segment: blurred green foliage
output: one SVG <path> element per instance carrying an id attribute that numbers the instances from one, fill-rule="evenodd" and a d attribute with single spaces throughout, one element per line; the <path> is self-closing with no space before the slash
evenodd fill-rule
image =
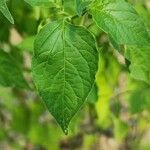
<path id="1" fill-rule="evenodd" d="M 93 23 L 89 21 L 92 16 L 85 14 L 85 17 L 72 18 L 72 22 L 79 24 L 81 23 L 88 27 L 91 32 L 96 36 L 98 43 L 99 54 L 100 59 L 96 82 L 97 86 L 92 92 L 92 96 L 87 98 L 88 104 L 80 110 L 71 123 L 70 133 L 69 136 L 65 136 L 45 107 L 37 93 L 35 92 L 31 77 L 31 60 L 33 48 L 33 42 L 36 34 L 41 27 L 49 20 L 53 18 L 58 17 L 55 13 L 59 7 L 50 7 L 46 8 L 40 7 L 36 7 L 32 8 L 29 4 L 23 1 L 11 0 L 8 3 L 9 9 L 14 17 L 15 24 L 11 25 L 0 12 L 0 48 L 10 53 L 13 58 L 20 62 L 23 74 L 31 89 L 20 89 L 16 87 L 0 87 L 0 149 L 5 150 L 9 149 L 12 150 L 70 150 L 78 149 L 85 150 L 131 150 L 149 150 L 150 148 L 150 86 L 142 81 L 137 81 L 130 76 L 128 67 L 131 63 L 114 49 L 108 39 L 107 35 L 102 31 Z M 150 0 L 129 0 L 144 20 L 150 32 Z M 69 13 L 74 15 L 75 9 L 73 2 L 73 0 L 67 0 L 65 4 L 65 10 Z M 19 39 L 16 41 L 13 39 Z"/>

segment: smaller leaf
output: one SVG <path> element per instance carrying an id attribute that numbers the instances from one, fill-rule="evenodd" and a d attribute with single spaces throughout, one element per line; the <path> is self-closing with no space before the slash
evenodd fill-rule
<path id="1" fill-rule="evenodd" d="M 8 86 L 22 88 L 28 88 L 28 85 L 24 78 L 20 67 L 16 60 L 11 56 L 10 55 L 10 54 L 5 52 L 1 50 L 0 51 L 0 85 L 8 87 Z"/>
<path id="2" fill-rule="evenodd" d="M 9 11 L 9 10 L 6 4 L 6 0 L 0 0 L 0 10 L 5 17 L 13 24 L 14 24 L 14 20 L 10 12 Z"/>
<path id="3" fill-rule="evenodd" d="M 80 16 L 85 12 L 87 7 L 90 3 L 90 0 L 76 0 L 76 6 L 77 14 Z"/>
<path id="4" fill-rule="evenodd" d="M 68 13 L 70 15 L 74 16 L 76 13 L 76 0 L 64 0 L 63 3 L 64 11 Z"/>
<path id="5" fill-rule="evenodd" d="M 131 113 L 136 114 L 136 113 L 140 113 L 144 110 L 145 98 L 143 95 L 142 91 L 140 90 L 136 90 L 138 91 L 134 91 L 131 95 L 129 102 L 129 108 L 131 112 Z"/>
<path id="6" fill-rule="evenodd" d="M 95 104 L 98 99 L 98 91 L 97 86 L 98 85 L 94 84 L 87 98 L 87 102 L 90 103 Z"/>
<path id="7" fill-rule="evenodd" d="M 139 46 L 146 45 L 150 45 L 150 38 L 148 34 L 147 30 L 143 22 L 143 21 L 132 6 L 128 3 L 123 0 L 102 0 L 104 1 L 95 0 L 91 6 L 91 13 L 93 17 L 94 22 L 95 21 L 99 28 L 100 28 L 109 35 L 109 37 L 113 38 L 113 42 L 117 43 L 120 45 L 132 45 Z"/>
<path id="8" fill-rule="evenodd" d="M 131 76 L 136 79 L 139 80 L 143 81 L 149 84 L 150 84 L 150 62 L 149 64 L 150 58 L 150 47 L 143 47 L 139 48 L 135 47 L 127 47 L 126 54 L 125 54 L 127 59 L 132 62 L 131 63 L 131 64 L 129 68 L 131 72 Z"/>

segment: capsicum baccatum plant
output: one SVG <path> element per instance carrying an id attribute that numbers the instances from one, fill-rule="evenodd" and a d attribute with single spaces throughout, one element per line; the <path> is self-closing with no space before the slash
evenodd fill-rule
<path id="1" fill-rule="evenodd" d="M 32 62 L 32 70 L 33 80 L 39 93 L 46 105 L 48 109 L 66 134 L 68 133 L 68 126 L 72 118 L 81 107 L 86 100 L 95 82 L 95 77 L 98 67 L 98 54 L 95 37 L 88 30 L 88 28 L 83 25 L 77 25 L 72 23 L 71 19 L 73 16 L 84 17 L 85 14 L 91 14 L 94 23 L 102 30 L 106 33 L 111 40 L 112 44 L 118 45 L 123 45 L 126 47 L 124 56 L 131 61 L 130 71 L 133 77 L 144 81 L 150 84 L 150 67 L 148 63 L 150 59 L 150 37 L 142 19 L 133 7 L 133 6 L 124 0 L 69 0 L 70 3 L 68 7 L 72 8 L 72 5 L 76 4 L 75 13 L 70 13 L 65 12 L 65 6 L 68 1 L 54 0 L 24 0 L 32 6 L 46 6 L 59 7 L 57 14 L 61 13 L 65 14 L 50 20 L 47 24 L 44 25 L 37 35 L 34 44 L 34 50 Z M 13 19 L 7 7 L 5 0 L 0 0 L 0 10 L 12 24 L 14 23 Z"/>

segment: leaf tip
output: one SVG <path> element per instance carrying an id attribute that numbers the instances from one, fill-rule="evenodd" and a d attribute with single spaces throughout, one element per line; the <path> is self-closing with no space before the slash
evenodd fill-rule
<path id="1" fill-rule="evenodd" d="M 62 124 L 58 124 L 61 126 L 62 130 L 66 136 L 67 134 L 68 136 L 68 123 L 67 125 L 65 124 L 66 125 Z"/>

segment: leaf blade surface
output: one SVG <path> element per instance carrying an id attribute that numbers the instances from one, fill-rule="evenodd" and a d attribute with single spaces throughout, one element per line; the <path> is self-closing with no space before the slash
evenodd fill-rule
<path id="1" fill-rule="evenodd" d="M 94 83 L 96 71 L 97 71 L 97 62 L 98 57 L 94 39 L 92 35 L 83 27 L 77 26 L 72 25 L 65 21 L 55 21 L 48 24 L 44 27 L 38 35 L 35 41 L 34 55 L 33 59 L 32 68 L 33 78 L 36 86 L 41 96 L 49 110 L 54 117 L 62 128 L 64 132 L 67 132 L 67 128 L 71 119 L 80 108 L 83 104 L 91 89 Z"/>

